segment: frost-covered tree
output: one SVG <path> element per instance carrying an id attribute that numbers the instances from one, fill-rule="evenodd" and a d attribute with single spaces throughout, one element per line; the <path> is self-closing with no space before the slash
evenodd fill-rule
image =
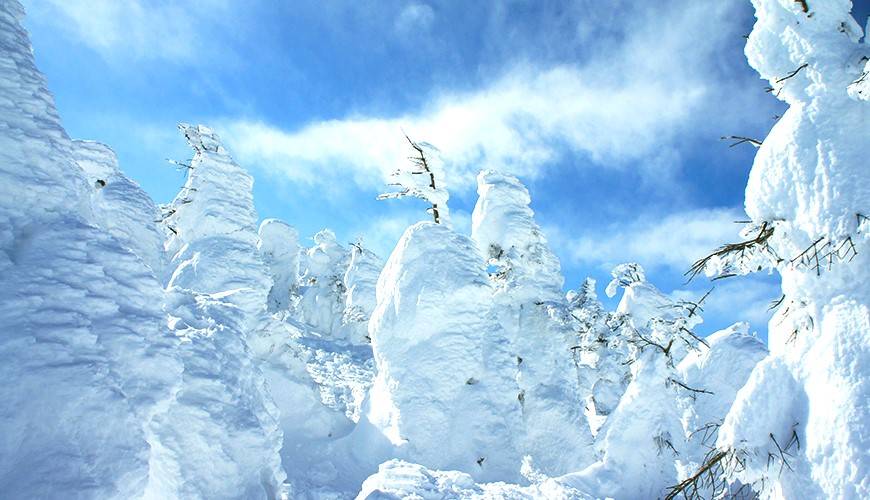
<path id="1" fill-rule="evenodd" d="M 768 329 L 771 355 L 756 367 L 718 432 L 717 450 L 698 471 L 695 480 L 704 480 L 707 472 L 719 469 L 729 479 L 751 485 L 765 497 L 806 498 L 865 498 L 869 496 L 870 402 L 867 381 L 870 364 L 870 292 L 867 211 L 870 203 L 866 145 L 870 132 L 866 95 L 861 92 L 870 45 L 861 42 L 862 30 L 850 14 L 851 2 L 844 0 L 754 0 L 757 21 L 745 47 L 749 63 L 770 85 L 771 93 L 790 106 L 759 147 L 746 188 L 745 210 L 752 221 L 748 240 L 724 247 L 693 268 L 717 276 L 772 269 L 781 275 L 783 296 Z"/>
<path id="2" fill-rule="evenodd" d="M 705 392 L 684 392 L 681 404 L 683 411 L 683 419 L 687 440 L 684 451 L 679 458 L 679 477 L 681 481 L 694 474 L 715 450 L 715 444 L 718 438 L 719 430 L 739 391 L 745 384 L 755 366 L 767 355 L 767 349 L 763 342 L 755 336 L 748 333 L 749 324 L 737 323 L 730 327 L 716 332 L 705 338 L 705 344 L 698 345 L 698 349 L 689 353 L 676 368 L 684 386 L 696 388 L 703 387 Z M 718 492 L 716 484 L 698 485 L 697 497 L 713 499 Z M 733 485 L 730 491 L 736 496 L 742 485 Z"/>
<path id="3" fill-rule="evenodd" d="M 473 241 L 441 224 L 422 222 L 408 228 L 388 260 L 377 284 L 377 305 L 369 323 L 369 331 L 377 367 L 377 375 L 355 435 L 354 453 L 368 461 L 372 455 L 385 459 L 400 456 L 429 467 L 462 470 L 479 479 L 496 480 L 518 480 L 520 457 L 512 443 L 521 426 L 520 403 L 517 399 L 513 377 L 514 360 L 508 355 L 505 334 L 491 316 L 492 290 L 480 255 Z"/>
<path id="4" fill-rule="evenodd" d="M 376 289 L 377 281 L 384 262 L 374 253 L 364 247 L 361 241 L 352 245 L 348 265 L 343 278 L 344 285 L 346 290 L 344 309 L 342 316 L 342 325 L 345 332 L 344 336 L 353 343 L 360 344 L 369 342 L 367 323 L 376 305 Z"/>
<path id="5" fill-rule="evenodd" d="M 345 303 L 346 286 L 344 282 L 344 275 L 347 268 L 349 255 L 347 249 L 339 244 L 334 233 L 327 228 L 318 232 L 313 238 L 315 245 L 305 251 L 299 286 L 299 301 L 295 308 L 295 318 L 330 337 L 340 337 Z"/>
<path id="6" fill-rule="evenodd" d="M 664 494 L 667 487 L 675 484 L 678 478 L 677 460 L 685 450 L 685 435 L 682 421 L 681 399 L 687 395 L 705 394 L 710 391 L 686 384 L 674 365 L 691 350 L 697 350 L 702 341 L 690 330 L 701 321 L 697 308 L 673 301 L 645 280 L 643 269 L 639 265 L 631 263 L 618 266 L 612 272 L 614 279 L 607 291 L 612 294 L 619 286 L 625 289 L 610 326 L 623 331 L 630 348 L 627 361 L 631 367 L 631 381 L 599 432 L 597 447 L 602 455 L 599 461 L 582 471 L 566 476 L 566 482 L 582 490 L 616 498 L 657 498 Z"/>
<path id="7" fill-rule="evenodd" d="M 258 249 L 264 262 L 268 267 L 272 280 L 272 285 L 267 300 L 267 308 L 270 312 L 285 311 L 290 307 L 292 298 L 298 294 L 299 256 L 300 252 L 298 232 L 292 226 L 278 219 L 264 219 L 260 225 L 258 232 L 259 237 Z"/>
<path id="8" fill-rule="evenodd" d="M 0 215 L 0 464 L 0 496 L 11 498 L 92 498 L 121 499 L 142 497 L 149 478 L 160 473 L 152 461 L 152 451 L 160 445 L 153 433 L 153 419 L 167 405 L 179 381 L 181 366 L 175 356 L 175 339 L 166 332 L 160 309 L 162 289 L 152 267 L 158 260 L 146 240 L 136 243 L 125 236 L 131 234 L 106 224 L 108 216 L 126 202 L 113 196 L 100 197 L 78 162 L 83 145 L 72 142 L 63 128 L 43 74 L 36 68 L 28 36 L 22 25 L 24 10 L 16 0 L 0 1 Z M 131 199 L 126 209 L 131 220 L 142 222 L 141 233 L 154 235 L 153 213 Z M 124 188 L 132 198 L 142 194 L 132 183 Z"/>
<path id="9" fill-rule="evenodd" d="M 158 418 L 155 433 L 160 444 L 153 452 L 152 460 L 162 473 L 151 477 L 146 494 L 156 498 L 219 498 L 223 497 L 278 498 L 286 491 L 280 453 L 282 439 L 276 408 L 269 393 L 258 360 L 253 357 L 248 343 L 266 310 L 266 300 L 273 283 L 257 249 L 258 239 L 252 194 L 253 178 L 237 165 L 222 146 L 216 134 L 205 126 L 179 125 L 194 153 L 186 184 L 170 206 L 171 216 L 165 221 L 174 228 L 167 246 L 174 253 L 171 263 L 174 269 L 166 288 L 165 308 L 171 330 L 182 341 L 178 351 L 184 363 L 182 384 L 166 412 Z"/>
<path id="10" fill-rule="evenodd" d="M 415 142 L 406 135 L 406 139 L 413 152 L 408 158 L 409 164 L 398 167 L 391 175 L 390 185 L 399 188 L 399 190 L 378 195 L 378 200 L 411 197 L 415 197 L 426 201 L 431 205 L 427 212 L 431 214 L 435 223 L 450 225 L 449 211 L 447 204 L 449 194 L 443 181 L 443 167 L 438 159 L 439 153 L 436 147 L 424 142 Z"/>
<path id="11" fill-rule="evenodd" d="M 630 379 L 630 373 L 628 361 L 628 347 L 619 316 L 605 310 L 598 298 L 595 288 L 596 284 L 595 279 L 587 278 L 578 291 L 570 291 L 567 296 L 571 313 L 578 335 L 578 344 L 572 348 L 578 367 L 583 376 L 590 378 L 592 407 L 597 415 L 605 416 L 610 414 L 616 406 Z"/>
<path id="12" fill-rule="evenodd" d="M 575 343 L 573 330 L 561 318 L 567 315 L 567 305 L 561 291 L 563 281 L 558 258 L 553 254 L 534 218 L 529 192 L 516 177 L 488 169 L 478 175 L 478 200 L 472 215 L 472 238 L 480 249 L 486 253 L 488 266 L 496 267 L 490 278 L 493 285 L 493 300 L 495 316 L 510 342 L 509 348 L 514 364 L 514 376 L 525 425 L 522 433 L 516 436 L 518 449 L 532 457 L 545 473 L 555 475 L 577 469 L 591 462 L 591 432 L 585 416 L 586 380 L 579 379 L 571 350 Z"/>

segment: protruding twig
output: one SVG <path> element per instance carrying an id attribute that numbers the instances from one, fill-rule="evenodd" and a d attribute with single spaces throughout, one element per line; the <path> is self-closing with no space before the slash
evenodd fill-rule
<path id="1" fill-rule="evenodd" d="M 721 139 L 724 140 L 733 140 L 737 141 L 729 145 L 729 148 L 732 148 L 736 146 L 744 143 L 748 143 L 752 145 L 757 148 L 761 146 L 762 142 L 756 139 L 751 138 L 742 136 L 730 135 L 732 136 L 722 136 Z"/>

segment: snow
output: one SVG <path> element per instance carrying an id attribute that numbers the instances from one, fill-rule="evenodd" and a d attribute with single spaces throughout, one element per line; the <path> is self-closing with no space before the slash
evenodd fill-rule
<path id="1" fill-rule="evenodd" d="M 700 345 L 698 350 L 689 353 L 676 368 L 684 384 L 693 388 L 703 388 L 707 393 L 692 394 L 680 404 L 684 408 L 682 418 L 687 437 L 686 451 L 679 460 L 687 473 L 695 472 L 704 462 L 705 456 L 716 443 L 721 425 L 737 397 L 737 393 L 746 383 L 756 365 L 767 356 L 767 348 L 757 337 L 748 333 L 749 325 L 745 323 L 736 323 L 730 327 L 716 332 L 705 338 L 706 345 Z"/>
<path id="2" fill-rule="evenodd" d="M 264 219 L 260 225 L 258 231 L 259 240 L 257 247 L 264 262 L 268 267 L 273 283 L 267 298 L 267 307 L 269 311 L 277 311 L 289 309 L 292 294 L 298 278 L 300 249 L 298 232 L 291 226 L 285 222 L 277 219 Z"/>
<path id="3" fill-rule="evenodd" d="M 73 154 L 76 162 L 84 171 L 89 184 L 94 187 L 91 191 L 91 202 L 93 213 L 92 222 L 112 235 L 125 247 L 141 258 L 153 271 L 157 276 L 161 276 L 166 263 L 163 247 L 165 237 L 158 228 L 157 221 L 160 217 L 159 209 L 151 199 L 139 186 L 120 171 L 116 155 L 108 146 L 92 141 L 74 140 L 73 145 Z"/>
<path id="4" fill-rule="evenodd" d="M 153 421 L 178 384 L 181 367 L 172 354 L 175 344 L 163 325 L 161 285 L 144 259 L 131 252 L 124 241 L 96 224 L 101 219 L 92 207 L 93 189 L 75 160 L 75 147 L 60 125 L 54 103 L 41 74 L 36 70 L 26 33 L 20 26 L 23 11 L 17 2 L 0 2 L 0 187 L 0 270 L 3 274 L 0 289 L 0 373 L 5 381 L 0 388 L 0 480 L 4 497 L 132 498 L 141 496 L 151 472 L 150 451 L 156 444 Z"/>
<path id="5" fill-rule="evenodd" d="M 584 413 L 584 400 L 590 383 L 576 365 L 571 349 L 577 342 L 577 334 L 560 319 L 568 315 L 567 304 L 561 292 L 563 280 L 558 259 L 549 248 L 529 206 L 531 199 L 525 186 L 515 177 L 488 170 L 478 176 L 478 200 L 472 215 L 472 238 L 480 249 L 485 249 L 488 265 L 497 268 L 489 277 L 493 287 L 492 311 L 506 337 L 524 425 L 515 438 L 520 453 L 530 455 L 544 472 L 555 475 L 578 469 L 592 461 L 589 451 L 592 435 Z"/>
<path id="6" fill-rule="evenodd" d="M 347 269 L 343 277 L 346 293 L 342 324 L 347 333 L 345 335 L 352 343 L 359 344 L 368 343 L 368 321 L 376 305 L 376 294 L 378 277 L 384 264 L 380 257 L 362 246 L 361 242 L 353 245 Z"/>
<path id="7" fill-rule="evenodd" d="M 696 269 L 713 277 L 767 270 L 781 275 L 783 297 L 769 325 L 769 347 L 740 322 L 703 338 L 703 300 L 677 300 L 658 289 L 635 262 L 616 266 L 606 295 L 622 294 L 614 311 L 603 307 L 591 278 L 566 295 L 559 262 L 536 220 L 529 191 L 516 177 L 489 169 L 480 173 L 470 236 L 450 227 L 443 164 L 434 145 L 409 141 L 414 159 L 393 176 L 400 190 L 382 197 L 416 196 L 438 210 L 439 218 L 409 226 L 385 263 L 359 241 L 344 246 L 329 228 L 304 243 L 289 222 L 260 217 L 254 207 L 252 176 L 234 160 L 215 132 L 205 125 L 178 125 L 194 154 L 184 167 L 189 177 L 173 201 L 159 207 L 123 172 L 110 146 L 68 138 L 34 59 L 17 0 L 1 0 L 0 5 L 0 372 L 0 492 L 9 498 L 330 498 L 660 498 L 686 480 L 704 497 L 720 497 L 744 486 L 763 498 L 870 498 L 870 384 L 870 304 L 866 151 L 870 49 L 845 0 L 753 0 L 758 20 L 745 46 L 747 59 L 789 108 L 758 149 L 746 190 L 747 224 L 737 245 L 721 249 Z"/>
<path id="8" fill-rule="evenodd" d="M 285 472 L 281 464 L 282 435 L 277 408 L 272 399 L 258 360 L 253 355 L 247 343 L 265 310 L 267 295 L 272 286 L 266 264 L 261 260 L 257 247 L 256 218 L 251 191 L 253 178 L 233 161 L 210 128 L 183 124 L 178 127 L 194 151 L 186 184 L 171 205 L 172 215 L 165 223 L 174 227 L 166 247 L 177 250 L 170 263 L 175 267 L 167 284 L 165 304 L 169 328 L 181 341 L 177 352 L 184 365 L 182 385 L 157 424 L 159 441 L 152 458 L 161 474 L 153 478 L 145 495 L 150 498 L 223 498 L 241 495 L 247 498 L 277 498 L 285 494 Z"/>
<path id="9" fill-rule="evenodd" d="M 769 327 L 771 356 L 756 367 L 745 387 L 740 392 L 719 433 L 717 448 L 748 457 L 746 470 L 734 472 L 743 482 L 765 481 L 765 494 L 824 498 L 863 498 L 869 495 L 868 464 L 870 406 L 865 372 L 870 360 L 870 331 L 868 324 L 867 234 L 861 218 L 870 193 L 866 172 L 866 137 L 870 136 L 867 103 L 856 90 L 870 46 L 859 41 L 863 33 L 850 14 L 851 2 L 843 0 L 809 1 L 810 12 L 803 12 L 798 4 L 768 0 L 754 1 L 758 21 L 747 43 L 746 54 L 751 66 L 776 89 L 775 95 L 790 105 L 758 150 L 746 191 L 746 211 L 756 224 L 767 220 L 773 229 L 769 246 L 781 259 L 773 264 L 782 277 L 783 300 Z M 766 458 L 794 441 L 787 454 L 789 467 L 781 467 L 782 459 L 769 465 Z"/>
<path id="10" fill-rule="evenodd" d="M 487 318 L 491 295 L 491 288 L 483 266 L 483 260 L 473 242 L 443 225 L 425 222 L 412 225 L 403 235 L 386 264 L 377 284 L 377 305 L 368 326 L 378 372 L 362 417 L 368 425 L 360 427 L 360 440 L 386 439 L 399 455 L 432 468 L 460 469 L 482 479 L 516 477 L 520 458 L 510 448 L 512 432 L 521 424 L 520 405 L 511 376 L 511 367 L 515 362 L 506 351 L 504 333 Z M 381 436 L 366 436 L 376 430 Z"/>
<path id="11" fill-rule="evenodd" d="M 516 177 L 490 170 L 478 174 L 478 200 L 472 213 L 472 237 L 487 258 L 490 265 L 496 266 L 504 285 L 516 288 L 528 288 L 534 300 L 555 300 L 562 295 L 563 280 L 558 259 L 549 248 L 545 238 L 534 219 L 534 214 L 530 207 L 531 199 L 528 191 Z"/>

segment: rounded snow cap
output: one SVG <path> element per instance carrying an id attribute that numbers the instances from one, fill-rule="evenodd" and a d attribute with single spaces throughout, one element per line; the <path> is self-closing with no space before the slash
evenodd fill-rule
<path id="1" fill-rule="evenodd" d="M 224 154 L 226 151 L 221 144 L 218 135 L 210 128 L 203 125 L 192 125 L 185 123 L 179 123 L 178 127 L 185 137 L 190 146 L 198 153 L 207 152 L 219 153 Z"/>
<path id="2" fill-rule="evenodd" d="M 614 297 L 618 288 L 621 287 L 626 288 L 635 283 L 645 282 L 646 280 L 643 268 L 638 263 L 624 263 L 615 267 L 611 272 L 613 278 L 606 288 L 605 292 L 608 297 Z"/>

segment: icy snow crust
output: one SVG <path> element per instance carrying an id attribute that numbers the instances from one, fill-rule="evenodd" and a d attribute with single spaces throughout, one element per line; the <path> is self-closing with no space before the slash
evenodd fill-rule
<path id="1" fill-rule="evenodd" d="M 385 263 L 360 242 L 341 242 L 326 228 L 306 248 L 293 226 L 276 219 L 259 220 L 252 197 L 253 178 L 232 158 L 211 128 L 180 124 L 193 158 L 177 163 L 189 176 L 173 202 L 159 207 L 121 171 L 112 149 L 96 142 L 69 140 L 34 62 L 17 0 L 0 0 L 0 338 L 0 496 L 14 498 L 424 498 L 659 498 L 721 456 L 713 483 L 695 483 L 700 496 L 713 497 L 747 486 L 763 498 L 868 498 L 868 348 L 868 183 L 866 175 L 868 48 L 845 0 L 754 0 L 758 20 L 746 46 L 747 59 L 791 107 L 759 149 L 747 188 L 746 211 L 753 220 L 744 237 L 766 236 L 745 259 L 712 258 L 703 271 L 743 274 L 766 267 L 782 275 L 784 299 L 770 325 L 770 353 L 743 322 L 701 338 L 702 303 L 675 299 L 657 289 L 634 262 L 615 267 L 606 294 L 623 293 L 616 311 L 604 310 L 592 279 L 565 295 L 559 262 L 534 218 L 528 191 L 518 179 L 492 170 L 480 172 L 470 238 L 451 229 L 442 166 L 433 146 L 417 144 L 428 156 L 438 185 L 434 190 L 410 169 L 397 170 L 400 192 L 437 204 L 442 224 L 420 222 L 409 227 Z"/>

